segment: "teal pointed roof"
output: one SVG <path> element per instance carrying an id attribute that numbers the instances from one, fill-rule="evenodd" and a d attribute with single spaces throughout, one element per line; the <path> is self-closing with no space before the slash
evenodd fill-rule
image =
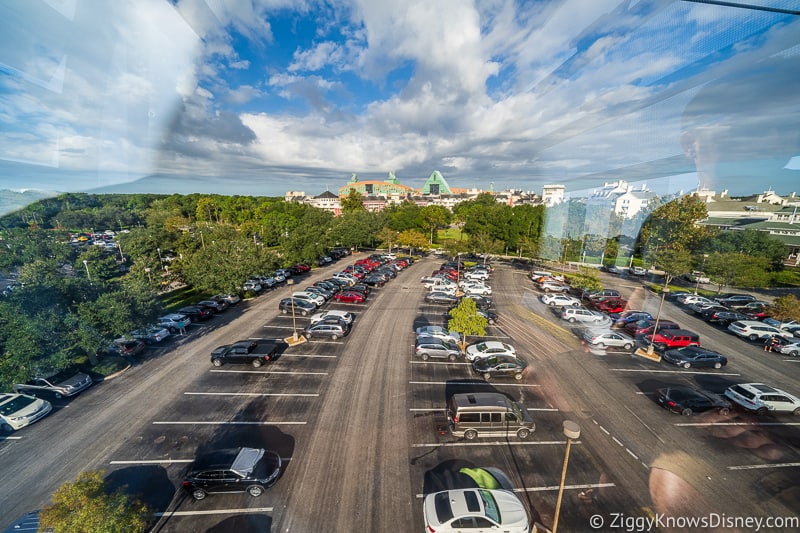
<path id="1" fill-rule="evenodd" d="M 421 194 L 425 195 L 430 194 L 452 194 L 449 186 L 444 178 L 438 170 L 433 171 L 433 172 L 425 183 L 421 190 Z M 433 189 L 434 192 L 430 191 Z"/>

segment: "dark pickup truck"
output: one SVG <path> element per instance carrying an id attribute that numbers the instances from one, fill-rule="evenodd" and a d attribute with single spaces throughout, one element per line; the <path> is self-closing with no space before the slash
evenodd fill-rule
<path id="1" fill-rule="evenodd" d="M 286 343 L 280 340 L 242 340 L 232 344 L 220 346 L 215 349 L 211 352 L 211 361 L 213 365 L 218 367 L 224 364 L 249 364 L 255 367 L 259 367 L 272 360 L 286 347 Z"/>

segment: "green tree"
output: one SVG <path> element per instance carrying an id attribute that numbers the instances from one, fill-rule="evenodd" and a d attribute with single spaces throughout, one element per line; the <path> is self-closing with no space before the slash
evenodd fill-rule
<path id="1" fill-rule="evenodd" d="M 711 253 L 706 261 L 706 272 L 717 286 L 720 292 L 724 286 L 752 287 L 763 287 L 769 280 L 769 275 L 767 271 L 769 264 L 769 260 L 762 257 L 754 257 L 746 254 L 734 253 Z"/>
<path id="2" fill-rule="evenodd" d="M 114 533 L 123 532 L 134 533 L 147 531 L 150 512 L 146 504 L 135 497 L 125 494 L 122 488 L 111 491 L 102 477 L 105 472 L 99 471 L 89 471 L 80 473 L 74 482 L 68 482 L 60 486 L 53 495 L 53 503 L 42 510 L 39 516 L 40 526 L 39 531 L 43 532 L 50 528 L 54 531 L 76 533 Z"/>
<path id="3" fill-rule="evenodd" d="M 363 196 L 360 192 L 353 188 L 351 188 L 347 196 L 340 200 L 343 213 L 352 213 L 356 211 L 365 210 L 363 200 Z"/>
<path id="4" fill-rule="evenodd" d="M 646 259 L 658 269 L 664 271 L 665 286 L 669 285 L 673 278 L 690 272 L 693 266 L 693 259 L 690 253 L 686 249 L 665 248 L 652 252 Z"/>
<path id="5" fill-rule="evenodd" d="M 437 229 L 449 223 L 450 217 L 450 211 L 443 206 L 435 205 L 430 205 L 423 207 L 420 211 L 420 216 L 429 230 L 430 234 L 429 242 L 433 245 L 434 235 Z"/>
<path id="6" fill-rule="evenodd" d="M 375 236 L 378 241 L 383 245 L 388 248 L 391 253 L 392 246 L 398 242 L 399 232 L 392 229 L 385 225 Z"/>
<path id="7" fill-rule="evenodd" d="M 769 307 L 769 313 L 771 317 L 782 322 L 792 322 L 792 321 L 800 323 L 800 302 L 794 294 L 789 294 L 783 296 L 777 297 Z"/>
<path id="8" fill-rule="evenodd" d="M 481 336 L 485 335 L 488 322 L 487 318 L 479 314 L 474 300 L 470 298 L 463 298 L 455 308 L 451 309 L 449 313 L 448 328 L 449 330 L 458 332 L 461 336 L 461 349 L 464 350 L 467 344 L 467 336 Z"/>
<path id="9" fill-rule="evenodd" d="M 567 281 L 570 286 L 578 289 L 592 291 L 602 289 L 603 286 L 598 273 L 594 268 L 584 267 L 580 267 L 578 273 L 565 275 L 565 281 Z"/>
<path id="10" fill-rule="evenodd" d="M 414 249 L 423 249 L 429 244 L 424 234 L 416 230 L 404 230 L 398 236 L 398 243 L 403 246 L 409 247 L 412 254 Z"/>
<path id="11" fill-rule="evenodd" d="M 637 241 L 637 248 L 640 254 L 645 256 L 660 249 L 675 247 L 676 243 L 690 252 L 698 252 L 703 245 L 718 231 L 714 228 L 695 224 L 707 217 L 707 208 L 702 199 L 693 195 L 685 195 L 655 209 L 642 226 Z"/>

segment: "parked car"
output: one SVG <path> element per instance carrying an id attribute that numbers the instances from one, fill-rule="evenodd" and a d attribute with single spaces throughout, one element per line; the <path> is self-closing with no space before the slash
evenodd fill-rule
<path id="1" fill-rule="evenodd" d="M 687 346 L 678 349 L 668 350 L 663 354 L 662 359 L 667 362 L 687 369 L 693 367 L 699 368 L 708 367 L 719 369 L 727 365 L 728 359 L 723 355 L 717 352 L 696 346 Z"/>
<path id="2" fill-rule="evenodd" d="M 486 319 L 487 323 L 490 325 L 494 325 L 497 323 L 499 316 L 494 310 L 479 308 L 477 310 L 477 314 L 482 317 Z"/>
<path id="3" fill-rule="evenodd" d="M 310 339 L 316 337 L 328 337 L 332 340 L 336 340 L 344 337 L 349 334 L 350 328 L 347 324 L 337 319 L 336 321 L 330 320 L 324 320 L 307 326 L 304 330 L 304 335 Z"/>
<path id="4" fill-rule="evenodd" d="M 474 270 L 470 271 L 465 271 L 462 278 L 469 280 L 474 280 L 485 281 L 489 279 L 489 272 L 484 270 Z"/>
<path id="5" fill-rule="evenodd" d="M 624 311 L 627 306 L 627 301 L 623 299 L 615 297 L 607 297 L 596 300 L 590 300 L 593 308 L 598 311 L 603 313 L 610 314 L 620 313 L 620 312 Z"/>
<path id="6" fill-rule="evenodd" d="M 310 324 L 315 324 L 324 320 L 335 319 L 349 325 L 353 322 L 354 318 L 353 314 L 347 311 L 337 310 L 327 310 L 313 315 L 310 319 Z"/>
<path id="7" fill-rule="evenodd" d="M 366 295 L 362 293 L 348 289 L 337 294 L 332 299 L 338 302 L 353 303 L 362 303 L 366 300 Z"/>
<path id="8" fill-rule="evenodd" d="M 251 280 L 249 280 L 244 283 L 243 288 L 244 292 L 252 292 L 257 293 L 263 290 L 262 285 L 258 282 Z"/>
<path id="9" fill-rule="evenodd" d="M 36 397 L 47 396 L 51 396 L 57 399 L 73 396 L 86 389 L 92 385 L 93 381 L 90 376 L 82 372 L 71 369 L 66 369 L 51 375 L 33 378 L 23 383 L 14 384 L 11 389 L 18 394 L 25 394 Z"/>
<path id="10" fill-rule="evenodd" d="M 178 313 L 188 316 L 193 322 L 196 322 L 206 320 L 214 316 L 213 312 L 207 308 L 205 308 L 194 306 L 187 306 L 179 309 Z"/>
<path id="11" fill-rule="evenodd" d="M 381 287 L 386 284 L 387 279 L 383 274 L 377 273 L 370 273 L 369 275 L 365 276 L 362 282 L 372 287 Z"/>
<path id="12" fill-rule="evenodd" d="M 222 312 L 228 308 L 228 304 L 223 300 L 208 299 L 200 301 L 195 304 L 196 306 L 200 306 L 212 308 L 216 312 Z"/>
<path id="13" fill-rule="evenodd" d="M 621 298 L 621 295 L 619 291 L 615 289 L 601 289 L 599 290 L 584 290 L 581 294 L 581 299 L 598 299 L 608 297 L 614 297 Z"/>
<path id="14" fill-rule="evenodd" d="M 564 293 L 569 292 L 570 286 L 563 282 L 552 279 L 546 280 L 537 283 L 537 287 L 541 290 L 546 293 L 556 292 L 560 293 Z"/>
<path id="15" fill-rule="evenodd" d="M 610 319 L 605 315 L 601 313 L 584 308 L 572 307 L 562 309 L 561 318 L 571 323 L 579 322 L 584 323 L 601 324 L 606 323 L 610 324 Z"/>
<path id="16" fill-rule="evenodd" d="M 781 345 L 774 348 L 773 351 L 794 357 L 800 356 L 800 342 L 789 342 L 791 343 Z"/>
<path id="17" fill-rule="evenodd" d="M 431 325 L 415 328 L 415 335 L 418 337 L 433 337 L 439 339 L 457 343 L 461 341 L 461 335 L 454 331 L 449 331 L 445 328 L 441 326 Z"/>
<path id="18" fill-rule="evenodd" d="M 507 533 L 526 533 L 530 531 L 530 523 L 525 506 L 515 494 L 508 490 L 493 490 L 477 488 L 473 489 L 456 489 L 432 493 L 425 496 L 423 503 L 423 515 L 427 533 L 453 533 L 465 531 L 495 531 Z"/>
<path id="19" fill-rule="evenodd" d="M 307 301 L 317 307 L 325 303 L 325 298 L 321 295 L 309 292 L 302 291 L 292 292 L 292 297 L 296 299 Z"/>
<path id="20" fill-rule="evenodd" d="M 52 405 L 49 401 L 37 398 L 29 395 L 14 393 L 0 393 L 0 428 L 7 432 L 16 431 L 37 421 L 50 413 L 52 409 Z"/>
<path id="21" fill-rule="evenodd" d="M 303 289 L 303 292 L 306 292 L 319 295 L 326 301 L 333 297 L 333 292 L 319 286 L 313 285 L 307 287 Z"/>
<path id="22" fill-rule="evenodd" d="M 540 300 L 545 304 L 551 306 L 569 306 L 578 307 L 582 304 L 581 300 L 573 296 L 559 293 L 554 293 L 550 294 L 546 294 L 541 296 Z"/>
<path id="23" fill-rule="evenodd" d="M 428 303 L 442 304 L 446 304 L 450 305 L 458 303 L 459 298 L 454 295 L 439 291 L 434 291 L 425 294 L 424 301 Z"/>
<path id="24" fill-rule="evenodd" d="M 715 410 L 722 415 L 727 415 L 731 408 L 731 403 L 724 398 L 718 395 L 700 390 L 682 386 L 672 386 L 656 389 L 655 400 L 660 406 L 672 412 L 687 416 L 694 414 Z"/>
<path id="25" fill-rule="evenodd" d="M 623 327 L 626 323 L 635 322 L 639 320 L 650 320 L 654 318 L 650 313 L 642 311 L 632 310 L 628 310 L 618 314 L 613 314 L 609 316 L 613 321 L 615 327 Z"/>
<path id="26" fill-rule="evenodd" d="M 747 320 L 751 320 L 751 316 L 731 310 L 720 310 L 714 309 L 700 316 L 704 319 L 708 321 L 708 322 L 715 323 L 725 326 L 735 321 Z"/>
<path id="27" fill-rule="evenodd" d="M 119 338 L 112 341 L 108 348 L 109 352 L 122 356 L 135 356 L 145 350 L 146 346 L 142 340 L 138 339 Z"/>
<path id="28" fill-rule="evenodd" d="M 475 358 L 471 363 L 473 371 L 487 381 L 500 376 L 511 376 L 518 381 L 522 380 L 526 371 L 528 366 L 526 362 L 512 355 L 492 355 L 488 357 Z"/>
<path id="29" fill-rule="evenodd" d="M 153 344 L 158 343 L 170 336 L 170 332 L 166 327 L 160 326 L 148 326 L 131 332 L 131 336 L 136 339 L 139 339 L 143 341 L 147 344 Z"/>
<path id="30" fill-rule="evenodd" d="M 637 266 L 633 266 L 629 268 L 629 272 L 631 275 L 638 276 L 644 276 L 647 274 L 647 270 L 645 268 Z"/>
<path id="31" fill-rule="evenodd" d="M 251 340 L 241 340 L 231 344 L 219 346 L 212 351 L 210 358 L 212 364 L 217 367 L 227 364 L 248 364 L 257 368 L 261 366 L 265 363 L 273 360 L 285 349 L 286 345 L 283 341 L 277 340 Z"/>
<path id="32" fill-rule="evenodd" d="M 740 337 L 745 338 L 751 341 L 763 340 L 774 336 L 778 336 L 788 339 L 793 337 L 792 333 L 768 325 L 762 322 L 753 320 L 739 320 L 729 324 L 727 329 Z"/>
<path id="33" fill-rule="evenodd" d="M 191 322 L 190 318 L 186 315 L 178 313 L 172 313 L 167 315 L 160 317 L 157 325 L 168 329 L 169 333 L 175 334 L 184 330 Z"/>
<path id="34" fill-rule="evenodd" d="M 690 331 L 678 329 L 669 329 L 661 330 L 661 329 L 653 334 L 643 336 L 646 343 L 652 343 L 653 347 L 661 351 L 672 348 L 677 348 L 689 346 L 699 346 L 700 342 L 699 335 Z"/>
<path id="35" fill-rule="evenodd" d="M 212 295 L 212 299 L 219 301 L 224 301 L 230 306 L 234 305 L 240 302 L 241 300 L 240 296 L 233 294 L 218 294 L 213 296 Z"/>
<path id="36" fill-rule="evenodd" d="M 800 398 L 779 389 L 760 383 L 743 383 L 728 387 L 725 391 L 725 396 L 730 400 L 744 409 L 759 415 L 764 415 L 770 412 L 781 413 L 789 413 L 800 416 Z"/>
<path id="37" fill-rule="evenodd" d="M 676 301 L 682 305 L 687 305 L 700 302 L 709 304 L 713 304 L 718 303 L 710 299 L 700 295 L 689 293 L 677 297 Z"/>
<path id="38" fill-rule="evenodd" d="M 606 329 L 597 329 L 587 328 L 582 334 L 583 340 L 588 344 L 601 349 L 608 347 L 619 347 L 629 351 L 634 345 L 634 339 L 617 331 Z"/>
<path id="39" fill-rule="evenodd" d="M 278 308 L 283 314 L 295 313 L 306 317 L 317 309 L 317 305 L 311 301 L 298 298 L 288 297 L 280 300 Z"/>
<path id="40" fill-rule="evenodd" d="M 222 449 L 202 454 L 195 459 L 182 483 L 182 488 L 196 500 L 201 500 L 214 493 L 247 493 L 251 496 L 258 497 L 275 483 L 279 477 L 282 464 L 280 455 L 269 450 L 242 447 L 233 449 Z"/>
<path id="41" fill-rule="evenodd" d="M 481 341 L 470 345 L 466 347 L 465 354 L 468 361 L 473 361 L 480 358 L 488 357 L 494 355 L 510 355 L 515 356 L 516 354 L 515 348 L 511 345 L 498 341 L 488 340 L 490 341 Z"/>
<path id="42" fill-rule="evenodd" d="M 466 294 L 473 294 L 487 296 L 492 294 L 492 290 L 489 286 L 481 284 L 475 283 L 467 283 L 461 286 L 462 291 Z"/>
<path id="43" fill-rule="evenodd" d="M 425 361 L 431 358 L 446 359 L 450 361 L 455 361 L 461 357 L 462 353 L 458 345 L 452 340 L 421 335 L 416 338 L 414 355 Z"/>
<path id="44" fill-rule="evenodd" d="M 655 319 L 647 319 L 629 323 L 624 326 L 624 330 L 632 336 L 635 337 L 642 335 L 648 335 L 653 333 L 656 323 Z M 668 329 L 679 329 L 680 327 L 677 323 L 669 320 L 660 319 L 658 322 L 658 331 L 662 331 Z"/>
<path id="45" fill-rule="evenodd" d="M 746 294 L 728 294 L 721 298 L 720 297 L 714 298 L 714 299 L 724 306 L 729 306 L 741 303 L 741 304 L 745 304 L 757 300 L 754 296 Z"/>

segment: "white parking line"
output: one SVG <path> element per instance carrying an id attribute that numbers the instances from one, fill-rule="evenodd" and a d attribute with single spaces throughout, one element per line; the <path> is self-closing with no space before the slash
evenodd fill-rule
<path id="1" fill-rule="evenodd" d="M 436 364 L 459 365 L 470 365 L 470 362 L 461 362 L 455 361 L 457 362 L 445 361 L 433 361 L 429 360 L 427 361 L 413 360 L 408 361 L 412 364 Z"/>
<path id="2" fill-rule="evenodd" d="M 445 408 L 410 408 L 409 411 L 414 412 L 430 412 L 445 411 Z M 526 407 L 526 411 L 541 411 L 554 412 L 558 412 L 558 409 L 554 408 L 540 408 Z"/>
<path id="3" fill-rule="evenodd" d="M 294 357 L 298 358 L 302 357 L 309 358 L 335 358 L 338 356 L 334 355 L 309 354 L 289 354 L 285 353 L 281 354 L 280 358 L 290 357 Z"/>
<path id="4" fill-rule="evenodd" d="M 795 467 L 799 467 L 800 463 L 778 463 L 774 464 L 764 464 L 748 465 L 730 466 L 726 468 L 729 470 L 746 470 L 757 469 L 776 468 Z"/>
<path id="5" fill-rule="evenodd" d="M 727 373 L 712 371 L 703 372 L 699 371 L 681 370 L 666 370 L 644 369 L 632 369 L 612 368 L 611 371 L 626 372 L 642 372 L 659 373 L 682 374 L 698 374 L 707 375 L 730 376 L 742 376 L 738 373 Z"/>
<path id="6" fill-rule="evenodd" d="M 158 517 L 187 516 L 198 515 L 238 514 L 249 513 L 272 512 L 274 508 L 270 507 L 262 507 L 260 508 L 226 509 L 210 510 L 184 511 L 173 511 L 153 513 L 153 516 Z"/>
<path id="7" fill-rule="evenodd" d="M 152 425 L 306 425 L 308 422 L 292 421 L 284 422 L 268 421 L 153 421 Z"/>
<path id="8" fill-rule="evenodd" d="M 327 372 L 303 372 L 281 371 L 267 371 L 245 370 L 218 370 L 212 369 L 211 372 L 220 373 L 239 373 L 262 374 L 277 374 L 300 375 L 327 375 Z"/>
<path id="9" fill-rule="evenodd" d="M 796 426 L 800 425 L 800 422 L 779 423 L 763 422 L 723 422 L 707 423 L 699 422 L 697 423 L 676 423 L 672 425 L 688 427 L 693 426 L 700 427 L 715 426 Z"/>
<path id="10" fill-rule="evenodd" d="M 185 395 L 210 396 L 274 396 L 279 397 L 283 396 L 288 397 L 316 397 L 320 395 L 316 393 L 258 393 L 236 392 L 184 392 Z"/>
<path id="11" fill-rule="evenodd" d="M 504 386 L 527 387 L 539 387 L 542 385 L 536 384 L 503 383 L 493 381 L 489 382 L 476 381 L 468 383 L 471 386 L 483 385 L 486 386 Z M 417 381 L 410 381 L 409 384 L 438 385 L 451 385 L 458 384 L 453 382 L 443 381 L 439 381 L 437 382 L 433 381 L 429 382 Z"/>
<path id="12" fill-rule="evenodd" d="M 23 437 L 15 436 L 7 436 L 5 437 L 0 437 L 0 440 L 21 440 L 22 438 Z"/>
<path id="13" fill-rule="evenodd" d="M 615 487 L 615 483 L 599 483 L 597 484 L 571 485 L 565 485 L 563 490 L 574 490 Z M 516 493 L 531 492 L 558 491 L 561 486 L 555 485 L 553 486 L 549 486 L 525 488 L 514 488 L 510 490 Z M 415 495 L 417 499 L 422 499 L 425 495 L 419 493 Z"/>
<path id="14" fill-rule="evenodd" d="M 165 464 L 163 463 L 171 464 L 173 463 L 178 464 L 182 464 L 189 463 L 193 462 L 193 459 L 172 459 L 166 458 L 164 459 L 142 460 L 114 460 L 109 462 L 109 464 L 114 465 L 137 464 Z"/>
<path id="15" fill-rule="evenodd" d="M 782 359 L 782 361 L 789 362 L 800 363 L 800 359 L 796 358 L 791 358 L 793 359 Z"/>
<path id="16" fill-rule="evenodd" d="M 483 446 L 525 446 L 548 445 L 565 445 L 567 441 L 532 441 L 528 442 L 524 441 L 487 441 L 485 442 L 452 442 L 434 443 L 412 444 L 413 449 L 414 448 L 447 447 L 460 447 Z M 573 441 L 573 444 L 581 444 L 581 441 Z"/>

